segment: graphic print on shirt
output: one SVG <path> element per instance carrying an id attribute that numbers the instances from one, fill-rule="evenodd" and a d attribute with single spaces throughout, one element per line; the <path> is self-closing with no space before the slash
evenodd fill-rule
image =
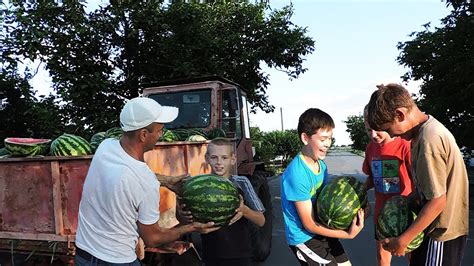
<path id="1" fill-rule="evenodd" d="M 390 159 L 388 160 L 372 160 L 371 164 L 371 168 L 374 181 L 375 191 L 385 194 L 394 193 L 400 193 L 401 189 L 400 188 L 399 165 L 399 160 Z"/>

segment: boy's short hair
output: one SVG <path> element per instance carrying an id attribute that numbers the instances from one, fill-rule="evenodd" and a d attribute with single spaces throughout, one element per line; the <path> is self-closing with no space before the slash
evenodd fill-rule
<path id="1" fill-rule="evenodd" d="M 212 145 L 219 146 L 227 146 L 231 147 L 231 151 L 232 155 L 234 153 L 232 149 L 233 147 L 233 142 L 228 139 L 218 137 L 220 138 L 215 138 L 209 141 L 208 147 Z M 209 148 L 206 152 L 206 156 L 208 154 Z"/>
<path id="2" fill-rule="evenodd" d="M 323 111 L 319 109 L 315 108 L 310 108 L 305 111 L 299 118 L 298 127 L 298 133 L 300 137 L 302 133 L 306 133 L 309 137 L 310 136 L 316 133 L 320 129 L 333 129 L 335 126 L 334 122 L 330 115 Z"/>
<path id="3" fill-rule="evenodd" d="M 367 106 L 367 121 L 371 128 L 375 130 L 382 130 L 382 125 L 388 123 L 392 123 L 395 119 L 397 107 L 398 108 L 404 107 L 410 110 L 415 106 L 415 104 L 409 92 L 401 85 L 393 83 L 385 85 L 377 85 L 378 90 L 374 91 Z"/>

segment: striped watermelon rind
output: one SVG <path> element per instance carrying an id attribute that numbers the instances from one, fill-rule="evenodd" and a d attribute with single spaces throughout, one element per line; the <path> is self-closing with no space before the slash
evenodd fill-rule
<path id="1" fill-rule="evenodd" d="M 7 138 L 4 140 L 5 148 L 11 156 L 30 156 L 47 155 L 51 141 L 50 139 L 44 139 L 22 138 Z"/>
<path id="2" fill-rule="evenodd" d="M 81 156 L 85 155 L 92 154 L 92 147 L 87 140 L 79 136 L 65 133 L 54 140 L 51 144 L 51 154 L 55 156 Z"/>
<path id="3" fill-rule="evenodd" d="M 178 141 L 186 141 L 190 136 L 195 135 L 200 135 L 207 139 L 208 139 L 207 133 L 204 130 L 196 128 L 180 128 L 172 130 L 173 132 L 176 136 Z"/>
<path id="4" fill-rule="evenodd" d="M 346 176 L 337 177 L 330 181 L 321 191 L 316 201 L 316 208 L 318 220 L 329 228 L 336 229 L 345 230 L 349 228 L 353 219 L 360 208 L 365 208 L 367 201 L 367 194 L 363 183 L 359 181 L 354 177 Z"/>
<path id="5" fill-rule="evenodd" d="M 409 203 L 407 198 L 402 196 L 394 196 L 387 200 L 381 210 L 379 216 L 377 220 L 376 231 L 376 236 L 378 240 L 382 240 L 386 238 L 397 237 L 401 235 L 411 224 L 416 218 L 416 213 L 411 210 Z M 413 239 L 407 247 L 407 252 L 410 252 L 419 247 L 423 241 L 424 237 L 424 233 L 422 232 Z"/>
<path id="6" fill-rule="evenodd" d="M 109 138 L 120 139 L 122 136 L 124 132 L 123 131 L 120 127 L 115 127 L 108 129 L 105 133 L 105 138 Z"/>
<path id="7" fill-rule="evenodd" d="M 239 206 L 240 200 L 238 191 L 231 181 L 225 178 L 215 175 L 209 174 L 196 176 L 185 182 L 183 186 L 182 195 L 183 201 L 191 212 L 195 220 L 204 223 L 211 221 L 217 226 L 227 225 L 231 218 L 235 215 L 235 211 Z"/>
<path id="8" fill-rule="evenodd" d="M 186 140 L 186 141 L 191 142 L 197 142 L 204 141 L 208 140 L 203 136 L 201 135 L 193 135 L 189 136 Z"/>
<path id="9" fill-rule="evenodd" d="M 98 132 L 91 137 L 90 142 L 89 142 L 92 148 L 92 149 L 94 153 L 102 141 L 106 139 L 106 132 Z"/>
<path id="10" fill-rule="evenodd" d="M 217 138 L 226 138 L 226 134 L 224 130 L 216 127 L 217 128 L 211 128 L 211 129 L 207 131 L 208 139 L 211 140 Z"/>

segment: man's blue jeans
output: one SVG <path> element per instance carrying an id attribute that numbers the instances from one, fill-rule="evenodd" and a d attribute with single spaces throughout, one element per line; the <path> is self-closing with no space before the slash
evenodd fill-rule
<path id="1" fill-rule="evenodd" d="M 141 266 L 141 262 L 137 259 L 134 261 L 130 263 L 111 263 L 103 261 L 92 256 L 90 259 L 86 259 L 76 254 L 76 255 L 74 259 L 74 265 L 77 266 Z"/>

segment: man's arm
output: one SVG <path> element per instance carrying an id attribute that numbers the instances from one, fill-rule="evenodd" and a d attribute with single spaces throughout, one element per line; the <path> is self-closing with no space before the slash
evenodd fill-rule
<path id="1" fill-rule="evenodd" d="M 397 256 L 403 256 L 408 245 L 415 237 L 429 226 L 440 214 L 444 210 L 446 206 L 446 194 L 444 194 L 439 197 L 429 200 L 423 207 L 415 220 L 402 235 L 396 238 L 384 239 L 384 249 L 388 250 L 393 254 Z"/>
<path id="2" fill-rule="evenodd" d="M 155 172 L 156 177 L 162 186 L 163 186 L 169 189 L 177 194 L 179 194 L 183 183 L 186 179 L 190 177 L 190 175 L 189 174 L 185 174 L 177 176 L 168 176 L 157 174 Z"/>
<path id="3" fill-rule="evenodd" d="M 340 230 L 336 230 L 330 229 L 319 224 L 315 222 L 313 208 L 311 200 L 307 200 L 305 201 L 298 201 L 294 202 L 296 208 L 301 221 L 306 230 L 312 233 L 328 237 L 343 239 L 353 239 L 362 229 L 364 224 L 363 209 L 359 210 L 358 214 L 354 218 L 352 224 L 348 231 Z"/>
<path id="4" fill-rule="evenodd" d="M 182 236 L 188 233 L 194 232 L 198 232 L 202 234 L 206 234 L 217 230 L 221 227 L 212 227 L 215 225 L 211 222 L 204 224 L 195 222 L 190 224 L 174 227 L 169 229 L 161 228 L 157 222 L 151 225 L 147 225 L 137 222 L 140 237 L 142 238 L 146 246 L 150 247 L 154 247 L 169 243 L 179 239 Z"/>

